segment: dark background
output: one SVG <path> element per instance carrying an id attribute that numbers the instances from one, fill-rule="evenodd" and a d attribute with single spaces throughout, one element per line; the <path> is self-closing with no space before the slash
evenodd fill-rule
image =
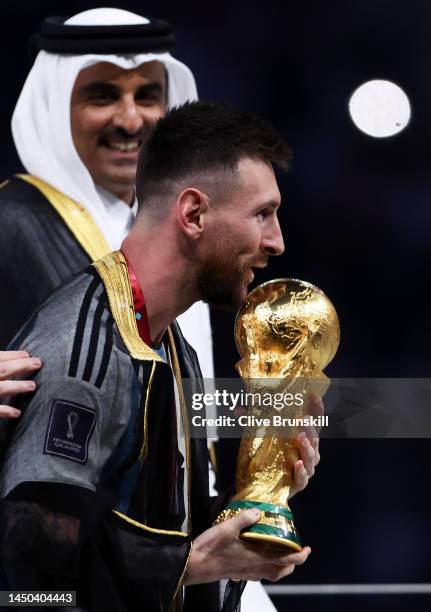
<path id="1" fill-rule="evenodd" d="M 429 372 L 430 335 L 429 296 L 431 193 L 431 3 L 424 0 L 273 1 L 253 5 L 247 1 L 221 0 L 213 4 L 188 1 L 124 2 L 116 6 L 150 16 L 163 17 L 171 22 L 178 39 L 174 54 L 193 70 L 201 98 L 229 101 L 270 117 L 295 151 L 290 177 L 279 177 L 284 202 L 280 216 L 287 251 L 259 276 L 258 281 L 287 276 L 306 279 L 318 285 L 331 297 L 340 315 L 342 338 L 338 355 L 327 371 L 332 376 L 365 377 L 427 377 Z M 317 476 L 292 505 L 304 541 L 314 549 L 309 561 L 290 578 L 288 583 L 430 582 L 429 440 L 322 440 L 322 459 Z M 20 167 L 10 135 L 9 119 L 29 68 L 25 42 L 46 14 L 72 14 L 107 2 L 3 2 L 0 21 L 2 94 L 0 101 L 1 147 L 1 177 L 6 178 Z M 391 79 L 403 88 L 412 103 L 412 119 L 405 131 L 389 139 L 375 139 L 362 134 L 350 121 L 347 106 L 352 91 L 367 79 Z M 388 597 L 295 597 L 275 600 L 280 610 L 299 611 L 318 607 L 320 611 L 352 609 L 429 610 L 429 598 L 403 595 Z M 233 317 L 225 313 L 213 313 L 217 376 L 231 376 L 237 357 L 232 338 Z M 224 452 L 227 464 L 232 451 L 227 443 Z"/>

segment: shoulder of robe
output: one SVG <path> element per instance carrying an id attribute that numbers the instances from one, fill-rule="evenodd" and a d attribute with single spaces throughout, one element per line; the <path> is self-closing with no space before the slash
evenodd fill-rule
<path id="1" fill-rule="evenodd" d="M 48 201 L 39 190 L 32 185 L 14 176 L 9 179 L 0 183 L 0 215 L 2 219 L 11 222 L 15 222 L 22 220 L 21 215 L 28 213 L 32 215 L 49 213 L 52 208 Z"/>

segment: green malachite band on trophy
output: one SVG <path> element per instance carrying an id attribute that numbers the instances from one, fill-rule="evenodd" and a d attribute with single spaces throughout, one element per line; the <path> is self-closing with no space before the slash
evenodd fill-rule
<path id="1" fill-rule="evenodd" d="M 280 537 L 281 539 L 288 540 L 292 541 L 300 546 L 302 546 L 301 542 L 298 536 L 292 532 L 287 532 L 279 528 L 272 526 L 257 523 L 247 528 L 246 527 L 246 532 L 257 533 L 265 535 L 274 536 Z"/>
<path id="2" fill-rule="evenodd" d="M 231 501 L 226 507 L 226 509 L 238 510 L 247 509 L 251 509 L 255 508 L 260 510 L 264 512 L 269 512 L 275 514 L 281 515 L 290 520 L 293 520 L 293 514 L 287 509 L 282 506 L 279 506 L 261 502 L 248 500 L 239 500 L 237 501 Z"/>

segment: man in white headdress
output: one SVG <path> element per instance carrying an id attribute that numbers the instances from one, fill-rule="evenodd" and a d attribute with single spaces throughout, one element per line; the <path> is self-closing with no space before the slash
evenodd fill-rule
<path id="1" fill-rule="evenodd" d="M 134 186 L 138 154 L 150 128 L 168 109 L 197 98 L 195 80 L 190 70 L 168 53 L 175 41 L 167 22 L 148 19 L 120 9 L 91 9 L 69 18 L 46 18 L 31 42 L 32 49 L 38 53 L 16 106 L 12 121 L 13 138 L 21 161 L 28 174 L 15 176 L 0 190 L 0 224 L 2 228 L 2 243 L 0 247 L 0 278 L 2 289 L 0 309 L 0 348 L 4 348 L 33 311 L 63 282 L 95 260 L 118 247 L 131 226 L 136 213 Z M 211 378 L 213 371 L 211 333 L 208 307 L 201 302 L 180 317 L 180 324 L 187 338 L 197 351 L 204 375 Z"/>

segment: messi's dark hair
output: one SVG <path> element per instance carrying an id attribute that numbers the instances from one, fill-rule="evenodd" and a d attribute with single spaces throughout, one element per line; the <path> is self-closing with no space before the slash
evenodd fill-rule
<path id="1" fill-rule="evenodd" d="M 177 181 L 193 175 L 224 171 L 234 172 L 240 159 L 247 157 L 259 159 L 279 167 L 287 171 L 292 152 L 283 139 L 269 122 L 256 114 L 238 110 L 226 103 L 198 101 L 189 103 L 173 109 L 157 122 L 146 144 L 142 147 L 137 170 L 137 198 L 139 203 L 145 206 L 149 199 L 164 191 L 163 184 Z"/>

